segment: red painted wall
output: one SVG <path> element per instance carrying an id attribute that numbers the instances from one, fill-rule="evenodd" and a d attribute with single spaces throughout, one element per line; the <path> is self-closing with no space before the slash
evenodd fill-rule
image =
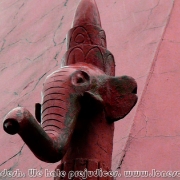
<path id="1" fill-rule="evenodd" d="M 154 58 L 148 78 L 146 82 L 146 88 L 145 88 L 136 113 L 131 131 L 129 140 L 126 146 L 125 153 L 121 167 L 121 172 L 128 170 L 145 170 L 151 172 L 154 168 L 154 179 L 179 179 L 179 174 L 174 172 L 179 171 L 180 165 L 180 154 L 179 150 L 180 146 L 180 130 L 179 115 L 180 117 L 179 104 L 180 100 L 179 95 L 179 75 L 180 63 L 179 42 L 180 24 L 178 20 L 180 15 L 179 9 L 180 7 L 180 1 L 175 0 L 166 26 Z M 137 178 L 141 180 L 145 178 Z M 123 178 L 126 179 L 133 179 L 131 178 Z M 174 175 L 174 178 L 171 176 Z"/>
<path id="2" fill-rule="evenodd" d="M 179 110 L 178 106 L 179 92 L 179 48 L 179 34 L 180 30 L 179 19 L 179 10 L 180 2 L 176 0 L 115 0 L 111 1 L 107 0 L 96 0 L 100 13 L 103 28 L 106 32 L 108 48 L 114 55 L 116 63 L 116 75 L 122 75 L 126 74 L 135 78 L 138 84 L 138 94 L 139 100 L 137 105 L 127 117 L 116 123 L 115 128 L 112 170 L 118 169 L 122 174 L 126 170 L 146 170 L 151 171 L 151 169 L 164 170 L 178 170 L 180 165 L 179 156 L 179 128 L 178 118 Z M 41 91 L 43 82 L 46 76 L 58 68 L 62 57 L 66 50 L 65 39 L 66 33 L 70 28 L 77 5 L 80 0 L 68 0 L 64 1 L 54 0 L 45 0 L 41 1 L 31 0 L 1 0 L 0 5 L 0 77 L 0 91 L 1 99 L 0 103 L 1 121 L 1 128 L 4 116 L 13 108 L 18 106 L 23 106 L 29 109 L 32 114 L 34 114 L 34 104 L 41 101 Z M 9 169 L 14 170 L 19 169 L 26 173 L 30 168 L 54 170 L 58 163 L 54 164 L 47 164 L 40 161 L 34 156 L 18 135 L 12 136 L 6 134 L 0 127 L 0 141 L 1 145 L 0 152 L 0 172 L 4 169 Z"/>

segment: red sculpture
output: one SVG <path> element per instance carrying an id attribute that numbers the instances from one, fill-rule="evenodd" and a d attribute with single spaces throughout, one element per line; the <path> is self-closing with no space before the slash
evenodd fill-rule
<path id="1" fill-rule="evenodd" d="M 94 0 L 81 0 L 76 12 L 73 27 L 69 32 L 67 36 L 67 51 L 62 61 L 61 68 L 54 72 L 46 78 L 43 89 L 42 104 L 36 104 L 36 120 L 27 109 L 20 107 L 13 109 L 6 117 L 4 123 L 4 129 L 7 133 L 12 134 L 18 133 L 29 147 L 36 157 L 45 162 L 56 162 L 62 160 L 56 171 L 66 171 L 66 179 L 69 171 L 86 170 L 96 171 L 98 169 L 110 171 L 113 142 L 114 121 L 121 119 L 133 108 L 137 101 L 137 86 L 135 80 L 129 76 L 115 77 L 115 67 L 113 55 L 106 49 L 106 38 L 105 33 L 101 26 L 98 9 Z M 59 177 L 55 177 L 55 180 L 62 179 Z M 95 179 L 98 177 L 92 177 Z"/>

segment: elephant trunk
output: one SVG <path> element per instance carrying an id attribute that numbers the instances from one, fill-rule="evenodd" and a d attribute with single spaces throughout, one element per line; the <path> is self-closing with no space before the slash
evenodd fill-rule
<path id="1" fill-rule="evenodd" d="M 4 130 L 8 133 L 13 135 L 14 134 L 18 133 L 31 150 L 35 155 L 37 157 L 41 160 L 47 162 L 56 162 L 62 159 L 64 153 L 63 148 L 63 147 L 58 145 L 58 143 L 57 139 L 50 138 L 48 135 L 38 123 L 27 109 L 20 107 L 18 107 L 9 112 L 7 116 L 5 117 L 4 126 Z"/>
<path id="2" fill-rule="evenodd" d="M 9 112 L 5 118 L 3 126 L 4 130 L 9 134 L 13 135 L 17 133 L 18 133 L 37 158 L 45 162 L 47 162 L 52 163 L 57 162 L 62 159 L 67 150 L 74 128 L 76 122 L 75 119 L 68 120 L 69 118 L 65 120 L 71 122 L 68 127 L 65 128 L 60 131 L 62 132 L 55 133 L 55 131 L 52 132 L 54 133 L 48 132 L 53 130 L 45 128 L 49 126 L 42 127 L 28 110 L 22 107 L 18 107 Z M 51 124 L 52 127 L 56 125 Z"/>
<path id="3" fill-rule="evenodd" d="M 76 71 L 73 74 L 74 69 L 70 69 L 70 71 L 66 70 L 60 70 L 55 72 L 48 76 L 44 84 L 42 96 L 41 121 L 41 126 L 37 121 L 27 109 L 20 107 L 16 108 L 9 112 L 5 118 L 4 125 L 4 130 L 8 133 L 12 135 L 18 133 L 34 154 L 37 158 L 43 161 L 52 163 L 61 160 L 66 152 L 72 137 L 80 110 L 80 99 L 82 96 L 80 89 L 83 91 L 89 89 L 89 76 L 85 72 L 81 71 Z M 61 79 L 64 75 L 64 80 Z"/>

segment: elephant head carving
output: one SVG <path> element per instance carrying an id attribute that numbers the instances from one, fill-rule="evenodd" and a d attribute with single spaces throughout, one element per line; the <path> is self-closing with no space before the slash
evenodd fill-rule
<path id="1" fill-rule="evenodd" d="M 4 129 L 7 133 L 12 134 L 18 133 L 36 156 L 41 160 L 47 162 L 56 162 L 62 159 L 70 145 L 74 132 L 77 127 L 79 116 L 85 108 L 86 104 L 91 100 L 91 105 L 100 108 L 100 111 L 104 114 L 106 123 L 110 124 L 117 120 L 121 119 L 128 114 L 137 102 L 137 85 L 134 79 L 127 76 L 115 77 L 114 67 L 115 67 L 113 55 L 106 49 L 106 41 L 105 34 L 100 25 L 99 14 L 95 2 L 91 0 L 82 0 L 77 11 L 74 22 L 74 27 L 69 31 L 67 39 L 68 41 L 68 50 L 63 58 L 61 68 L 49 75 L 45 80 L 42 92 L 42 103 L 36 105 L 36 120 L 27 109 L 20 107 L 14 109 L 6 115 L 4 122 Z M 94 108 L 89 107 L 89 112 L 93 114 Z M 80 12 L 86 14 L 82 16 Z"/>
<path id="2" fill-rule="evenodd" d="M 122 118 L 130 111 L 137 101 L 136 91 L 137 87 L 135 80 L 127 76 L 119 77 L 114 77 L 106 75 L 104 72 L 92 65 L 89 65 L 85 63 L 80 63 L 62 68 L 54 72 L 46 78 L 44 85 L 42 94 L 43 98 L 42 97 L 41 111 L 39 108 L 39 113 L 41 117 L 41 125 L 37 123 L 37 122 L 29 112 L 29 111 L 24 108 L 20 107 L 13 109 L 6 117 L 4 123 L 4 130 L 10 134 L 18 133 L 38 158 L 47 162 L 55 162 L 60 160 L 66 152 L 76 124 L 78 120 L 78 116 L 81 110 L 81 100 L 85 99 L 88 97 L 93 99 L 98 105 L 103 107 L 106 116 L 109 123 Z"/>

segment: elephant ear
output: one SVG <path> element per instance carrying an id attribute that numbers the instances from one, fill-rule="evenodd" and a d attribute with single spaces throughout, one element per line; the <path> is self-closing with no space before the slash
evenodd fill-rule
<path id="1" fill-rule="evenodd" d="M 136 97 L 137 89 L 137 85 L 134 79 L 130 77 L 126 76 L 122 76 L 120 77 L 110 77 L 105 84 L 105 86 L 101 91 L 100 93 L 104 103 L 104 107 L 107 119 L 109 120 L 107 121 L 113 122 L 123 118 L 129 113 L 136 103 L 137 101 L 137 95 Z"/>

